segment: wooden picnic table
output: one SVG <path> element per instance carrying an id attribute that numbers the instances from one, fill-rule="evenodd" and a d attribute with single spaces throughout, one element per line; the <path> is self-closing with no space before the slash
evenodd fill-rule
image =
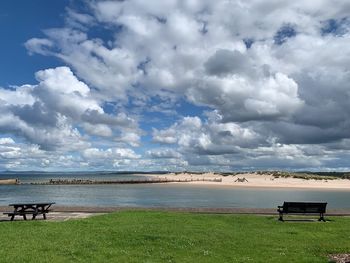
<path id="1" fill-rule="evenodd" d="M 27 220 L 27 215 L 32 215 L 32 220 L 33 220 L 37 217 L 35 216 L 42 214 L 44 219 L 46 219 L 46 214 L 50 212 L 49 208 L 54 204 L 56 203 L 54 202 L 38 202 L 34 203 L 17 203 L 9 204 L 9 206 L 12 206 L 14 210 L 12 211 L 14 212 L 7 212 L 3 213 L 6 214 L 11 217 L 11 221 L 13 221 L 16 215 L 23 216 L 23 220 Z"/>

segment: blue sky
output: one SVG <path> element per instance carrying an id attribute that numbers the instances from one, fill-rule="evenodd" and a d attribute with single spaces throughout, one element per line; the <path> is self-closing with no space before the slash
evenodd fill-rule
<path id="1" fill-rule="evenodd" d="M 39 70 L 45 68 L 56 67 L 65 64 L 53 58 L 38 56 L 28 56 L 28 51 L 23 47 L 26 41 L 34 36 L 42 36 L 42 30 L 46 28 L 64 26 L 62 16 L 69 1 L 60 0 L 46 1 L 37 0 L 29 1 L 16 1 L 2 1 L 0 5 L 0 34 L 6 37 L 2 37 L 0 55 L 3 61 L 0 65 L 1 76 L 0 83 L 1 87 L 6 87 L 10 85 L 17 85 L 31 83 L 35 83 L 34 73 Z"/>
<path id="2" fill-rule="evenodd" d="M 336 0 L 334 4 L 322 0 L 305 3 L 299 0 L 288 3 L 280 3 L 272 0 L 244 2 L 240 1 L 161 1 L 157 0 L 143 1 L 134 0 L 124 1 L 54 1 L 35 0 L 31 1 L 2 1 L 0 5 L 0 58 L 0 170 L 184 170 L 219 171 L 273 169 L 294 170 L 348 170 L 350 143 L 349 72 L 350 4 L 343 0 Z"/>

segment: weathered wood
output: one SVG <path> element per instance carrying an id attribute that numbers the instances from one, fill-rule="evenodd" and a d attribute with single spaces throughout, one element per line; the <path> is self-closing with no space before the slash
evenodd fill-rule
<path id="1" fill-rule="evenodd" d="M 46 219 L 46 214 L 50 212 L 52 210 L 48 209 L 55 203 L 28 203 L 24 204 L 11 204 L 8 206 L 13 206 L 15 211 L 11 212 L 4 212 L 4 214 L 6 214 L 11 217 L 11 221 L 13 221 L 15 216 L 23 216 L 23 220 L 27 220 L 26 214 L 27 215 L 32 215 L 32 220 L 34 220 L 35 219 L 37 215 L 43 215 L 43 218 Z"/>

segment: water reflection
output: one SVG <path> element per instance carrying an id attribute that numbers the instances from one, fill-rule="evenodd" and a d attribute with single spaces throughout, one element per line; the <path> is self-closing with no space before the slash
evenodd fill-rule
<path id="1" fill-rule="evenodd" d="M 0 205 L 7 205 L 13 202 L 50 201 L 56 202 L 58 205 L 79 206 L 119 206 L 142 207 L 225 207 L 232 208 L 236 207 L 257 208 L 275 208 L 285 200 L 292 201 L 325 201 L 329 203 L 329 208 L 350 208 L 350 191 L 301 190 L 249 188 L 229 188 L 186 185 L 166 184 L 158 185 L 152 184 L 150 185 L 0 185 Z"/>

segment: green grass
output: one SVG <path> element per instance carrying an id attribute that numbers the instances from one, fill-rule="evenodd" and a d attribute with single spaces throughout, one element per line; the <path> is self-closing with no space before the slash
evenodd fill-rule
<path id="1" fill-rule="evenodd" d="M 277 216 L 227 215 L 198 214 L 165 212 L 137 212 L 133 211 L 116 213 L 79 220 L 72 220 L 64 222 L 34 221 L 0 222 L 0 262 L 150 262 L 299 262 L 328 262 L 327 255 L 331 253 L 341 253 L 350 252 L 350 218 L 342 217 L 333 217 L 327 222 L 277 222 Z"/>

